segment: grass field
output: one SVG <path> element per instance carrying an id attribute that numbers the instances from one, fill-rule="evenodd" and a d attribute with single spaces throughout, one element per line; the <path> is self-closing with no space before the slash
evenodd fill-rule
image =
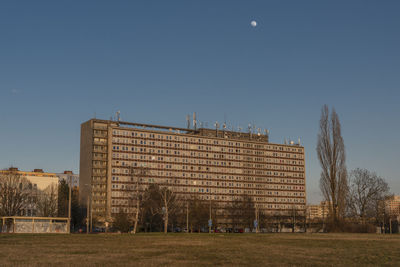
<path id="1" fill-rule="evenodd" d="M 158 234 L 107 234 L 87 235 L 83 234 L 63 235 L 26 235 L 4 234 L 0 235 L 0 265 L 126 265 L 144 266 L 177 265 L 195 266 L 204 265 L 250 265 L 254 266 L 267 265 L 311 265 L 346 266 L 385 265 L 400 266 L 400 235 L 350 234 L 208 234 Z"/>

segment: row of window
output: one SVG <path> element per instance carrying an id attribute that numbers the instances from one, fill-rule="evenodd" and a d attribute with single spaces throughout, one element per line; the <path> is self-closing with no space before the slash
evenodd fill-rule
<path id="1" fill-rule="evenodd" d="M 170 186 L 173 191 L 179 193 L 197 193 L 230 194 L 234 194 L 238 195 L 243 194 L 257 195 L 270 196 L 280 196 L 287 197 L 285 196 L 299 197 L 303 197 L 305 193 L 298 191 L 272 191 L 273 189 L 254 190 L 250 189 L 231 189 L 226 187 L 222 188 L 214 188 L 186 186 L 180 186 L 176 184 L 175 185 L 167 183 L 163 185 Z M 130 194 L 134 193 L 135 185 L 129 184 L 112 184 L 112 196 L 119 196 L 123 197 Z M 155 183 L 159 184 L 159 181 L 157 179 L 151 178 L 151 182 L 148 183 Z"/>
<path id="2" fill-rule="evenodd" d="M 219 179 L 224 180 L 233 185 L 235 182 L 242 181 L 268 182 L 271 184 L 303 184 L 305 183 L 304 179 L 289 179 L 279 178 L 257 177 L 236 176 L 218 175 L 214 176 L 210 175 L 204 175 L 202 180 L 197 182 L 202 185 L 206 184 L 207 185 L 212 184 L 212 181 L 208 181 L 204 179 Z M 112 181 L 129 182 L 136 181 L 137 177 L 127 176 L 116 176 L 112 175 Z M 163 172 L 157 172 L 158 176 L 163 176 Z M 139 178 L 139 182 L 142 182 L 144 178 Z M 180 179 L 174 179 L 179 180 Z"/>
<path id="3" fill-rule="evenodd" d="M 284 178 L 304 178 L 303 173 L 283 172 L 257 171 L 242 169 L 221 169 L 215 168 L 205 167 L 205 169 L 195 170 L 189 170 L 188 166 L 182 166 L 182 170 L 173 170 L 169 171 L 162 165 L 157 166 L 158 171 L 146 166 L 151 173 L 147 175 L 154 175 L 163 176 L 186 177 L 197 178 L 201 179 L 208 178 L 213 179 L 221 177 L 222 178 L 221 174 L 234 175 L 238 176 L 245 174 L 244 178 L 245 177 L 254 176 L 263 176 L 266 178 L 275 178 L 279 177 L 283 179 Z M 131 169 L 127 168 L 118 168 L 118 166 L 113 166 L 112 171 L 112 175 L 116 174 L 131 175 Z M 209 172 L 209 174 L 202 173 L 197 171 Z M 141 166 L 138 164 L 133 164 L 133 166 Z M 159 169 L 164 169 L 164 171 L 162 171 Z"/>
<path id="4" fill-rule="evenodd" d="M 250 163 L 209 160 L 203 160 L 183 158 L 157 157 L 151 157 L 155 158 L 149 163 L 144 164 L 149 168 L 162 168 L 178 170 L 187 170 L 200 171 L 223 172 L 238 172 L 234 170 L 253 169 L 258 169 L 266 171 L 268 172 L 265 174 L 272 174 L 271 170 L 276 170 L 274 174 L 277 175 L 277 171 L 283 171 L 302 172 L 305 168 L 298 166 L 292 166 L 257 164 Z M 137 162 L 132 162 L 132 160 L 137 160 L 146 161 L 148 157 L 140 155 L 132 155 L 124 161 L 119 160 L 116 156 L 112 162 L 112 166 L 117 167 L 135 167 L 145 163 Z M 102 161 L 93 161 L 93 167 L 106 167 L 106 162 Z M 198 166 L 181 165 L 178 163 L 183 163 L 196 165 Z M 163 163 L 156 162 L 154 161 L 159 161 Z M 261 174 L 264 172 L 258 172 Z"/>
<path id="5" fill-rule="evenodd" d="M 296 210 L 301 211 L 305 209 L 305 205 L 292 205 L 272 204 L 257 204 L 257 207 L 264 209 L 265 209 L 286 210 L 288 214 L 294 210 Z M 119 204 L 119 205 L 124 207 L 113 206 L 110 211 L 114 214 L 116 214 L 122 211 L 126 213 L 134 213 L 136 208 L 130 207 L 126 204 Z M 220 212 L 219 214 L 224 214 L 224 212 Z M 209 198 L 204 198 L 205 201 Z"/>
<path id="6" fill-rule="evenodd" d="M 165 147 L 171 149 L 155 149 L 146 145 L 146 141 L 141 140 L 140 142 L 136 140 L 132 140 L 132 144 L 136 143 L 139 145 L 122 145 L 115 141 L 113 141 L 113 150 L 116 151 L 145 152 L 152 153 L 162 153 L 180 155 L 203 157 L 209 157 L 209 155 L 214 155 L 214 157 L 219 157 L 215 155 L 233 156 L 228 154 L 243 154 L 243 156 L 248 155 L 255 155 L 261 158 L 264 157 L 277 157 L 284 158 L 303 159 L 303 155 L 292 154 L 286 153 L 280 153 L 264 151 L 259 151 L 243 149 L 230 149 L 214 147 L 192 146 L 185 145 L 177 144 L 173 147 L 172 144 L 165 143 L 165 145 L 154 143 L 156 142 L 148 142 L 147 144 L 155 146 L 160 148 Z M 199 152 L 195 152 L 202 149 L 206 153 Z M 197 151 L 188 151 L 190 150 L 195 150 Z"/>
<path id="7" fill-rule="evenodd" d="M 216 140 L 204 138 L 204 137 L 200 138 L 181 136 L 175 135 L 173 136 L 171 135 L 155 134 L 143 132 L 133 131 L 113 130 L 113 135 L 116 136 L 127 137 L 131 138 L 120 138 L 120 140 L 129 140 L 133 137 L 147 138 L 161 140 L 167 140 L 179 142 L 186 142 L 203 144 L 218 145 L 223 145 L 230 146 L 251 148 L 273 150 L 281 151 L 298 152 L 302 152 L 302 148 L 298 148 L 289 146 L 267 145 L 260 144 L 246 143 L 238 141 L 234 142 L 235 141 Z"/>

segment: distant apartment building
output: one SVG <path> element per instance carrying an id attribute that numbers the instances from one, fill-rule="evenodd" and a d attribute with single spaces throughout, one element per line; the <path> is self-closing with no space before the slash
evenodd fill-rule
<path id="1" fill-rule="evenodd" d="M 307 205 L 307 214 L 306 212 L 307 219 L 316 220 L 314 219 L 322 220 L 326 219 L 328 217 L 329 213 L 329 209 L 330 205 L 328 201 L 321 201 L 320 204 L 316 205 Z"/>
<path id="2" fill-rule="evenodd" d="M 62 173 L 56 173 L 57 177 L 58 177 L 60 182 L 63 180 L 69 185 L 70 183 L 72 184 L 72 188 L 78 188 L 79 186 L 79 174 L 75 174 L 71 171 L 65 171 Z"/>
<path id="3" fill-rule="evenodd" d="M 400 217 L 400 195 L 395 195 L 385 200 L 385 213 L 391 217 Z"/>
<path id="4" fill-rule="evenodd" d="M 154 183 L 168 187 L 183 198 L 195 196 L 199 199 L 212 202 L 213 206 L 219 207 L 222 211 L 237 198 L 244 195 L 250 196 L 258 208 L 267 213 L 290 213 L 294 209 L 304 212 L 306 200 L 305 183 L 306 183 L 305 170 L 304 147 L 293 142 L 289 144 L 274 144 L 269 142 L 267 132 L 243 132 L 204 128 L 196 129 L 182 128 L 108 120 L 92 119 L 81 124 L 80 173 L 79 181 L 82 203 L 86 203 L 88 196 L 90 196 L 93 215 L 99 222 L 109 222 L 120 209 L 129 212 L 134 212 L 134 205 L 129 205 L 127 192 L 131 191 L 135 182 L 132 176 L 132 168 L 145 167 L 148 173 L 139 181 L 144 187 Z"/>
<path id="5" fill-rule="evenodd" d="M 23 210 L 20 215 L 23 216 L 37 216 L 36 203 L 37 196 L 42 192 L 53 189 L 54 193 L 58 195 L 58 178 L 55 173 L 46 173 L 41 169 L 35 169 L 32 171 L 21 171 L 17 168 L 12 168 L 5 170 L 0 170 L 0 176 L 12 174 L 16 174 L 23 178 L 27 179 L 29 183 L 28 187 L 31 191 L 27 202 Z"/>

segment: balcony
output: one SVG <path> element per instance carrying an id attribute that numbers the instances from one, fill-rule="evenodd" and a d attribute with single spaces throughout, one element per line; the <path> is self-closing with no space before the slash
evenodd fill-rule
<path id="1" fill-rule="evenodd" d="M 107 141 L 101 141 L 95 140 L 92 142 L 96 145 L 103 145 L 103 146 L 107 145 Z"/>
<path id="2" fill-rule="evenodd" d="M 107 131 L 94 131 L 93 135 L 94 137 L 98 137 L 107 138 Z"/>
<path id="3" fill-rule="evenodd" d="M 102 147 L 96 147 L 96 145 L 93 149 L 93 152 L 106 153 L 107 153 L 107 148 L 106 146 Z"/>

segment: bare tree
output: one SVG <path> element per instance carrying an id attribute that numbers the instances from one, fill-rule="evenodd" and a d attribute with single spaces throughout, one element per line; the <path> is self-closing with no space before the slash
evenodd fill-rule
<path id="1" fill-rule="evenodd" d="M 164 226 L 164 233 L 167 233 L 168 227 L 168 222 L 170 214 L 174 213 L 176 209 L 177 201 L 177 199 L 176 194 L 167 187 L 162 187 L 159 189 L 159 193 L 161 201 L 161 213 L 163 214 Z"/>
<path id="2" fill-rule="evenodd" d="M 192 233 L 195 228 L 199 233 L 201 229 L 201 228 L 206 227 L 209 217 L 209 202 L 204 201 L 199 199 L 195 194 L 194 196 L 192 196 L 189 202 L 189 212 L 190 228 Z"/>
<path id="3" fill-rule="evenodd" d="M 252 229 L 254 225 L 254 221 L 258 216 L 258 210 L 256 206 L 252 197 L 246 194 L 244 194 L 241 198 L 241 206 L 240 210 L 241 216 L 241 226 L 247 228 Z"/>
<path id="4" fill-rule="evenodd" d="M 29 199 L 32 190 L 32 186 L 28 181 L 28 180 L 16 172 L 11 171 L 5 174 L 0 174 L 0 216 L 15 216 L 20 215 Z"/>
<path id="5" fill-rule="evenodd" d="M 324 105 L 322 109 L 320 124 L 320 128 L 318 136 L 317 148 L 317 152 L 321 167 L 322 168 L 320 182 L 320 187 L 325 200 L 329 201 L 330 205 L 330 209 L 332 216 L 333 223 L 336 227 L 340 219 L 344 215 L 347 190 L 347 174 L 345 160 L 345 148 L 341 132 L 341 127 L 338 116 L 333 108 L 330 117 L 327 105 Z"/>
<path id="6" fill-rule="evenodd" d="M 145 231 L 149 230 L 152 231 L 157 228 L 158 225 L 162 224 L 162 220 L 161 216 L 159 212 L 159 208 L 161 200 L 158 192 L 159 188 L 156 184 L 152 184 L 144 190 L 144 197 L 142 203 L 143 211 L 141 214 L 142 223 L 145 228 Z"/>
<path id="7" fill-rule="evenodd" d="M 349 182 L 350 182 L 348 200 L 349 215 L 359 217 L 364 224 L 367 218 L 379 218 L 379 210 L 380 204 L 389 194 L 389 187 L 383 178 L 379 177 L 376 173 L 363 169 L 357 168 L 351 172 Z"/>
<path id="8" fill-rule="evenodd" d="M 275 232 L 281 232 L 282 230 L 282 226 L 284 225 L 285 217 L 280 211 L 276 211 L 272 216 L 274 223 Z"/>
<path id="9" fill-rule="evenodd" d="M 38 215 L 44 217 L 52 217 L 57 216 L 58 201 L 57 200 L 58 190 L 58 186 L 54 184 L 53 184 L 48 186 L 48 187 L 41 191 L 38 191 L 36 199 L 37 199 L 36 206 L 36 210 Z"/>
<path id="10" fill-rule="evenodd" d="M 144 191 L 141 186 L 142 185 L 141 180 L 145 177 L 147 173 L 147 169 L 143 167 L 136 167 L 138 168 L 131 167 L 130 169 L 131 177 L 134 181 L 133 192 L 132 190 L 128 191 L 130 195 L 129 198 L 129 202 L 130 202 L 135 206 L 135 210 L 134 227 L 133 231 L 134 235 L 137 231 L 137 229 L 141 208 L 142 210 L 142 204 L 144 195 Z"/>
<path id="11" fill-rule="evenodd" d="M 122 233 L 127 233 L 129 230 L 131 226 L 131 220 L 128 214 L 123 211 L 123 209 L 119 209 L 119 213 L 114 216 L 113 225 L 114 228 L 118 230 Z"/>
<path id="12" fill-rule="evenodd" d="M 243 216 L 242 218 L 243 204 L 243 198 L 242 196 L 238 196 L 233 199 L 231 203 L 226 206 L 226 210 L 227 216 L 231 224 L 232 228 L 237 228 L 241 226 L 242 226 Z"/>
<path id="13" fill-rule="evenodd" d="M 164 227 L 164 233 L 167 233 L 168 230 L 169 218 L 171 216 L 178 210 L 180 201 L 179 200 L 174 192 L 170 190 L 167 186 L 160 186 L 156 184 L 152 184 L 147 188 L 146 193 L 144 205 L 145 209 L 145 215 L 149 215 L 153 218 L 158 216 L 155 215 L 161 215 L 162 217 Z"/>

